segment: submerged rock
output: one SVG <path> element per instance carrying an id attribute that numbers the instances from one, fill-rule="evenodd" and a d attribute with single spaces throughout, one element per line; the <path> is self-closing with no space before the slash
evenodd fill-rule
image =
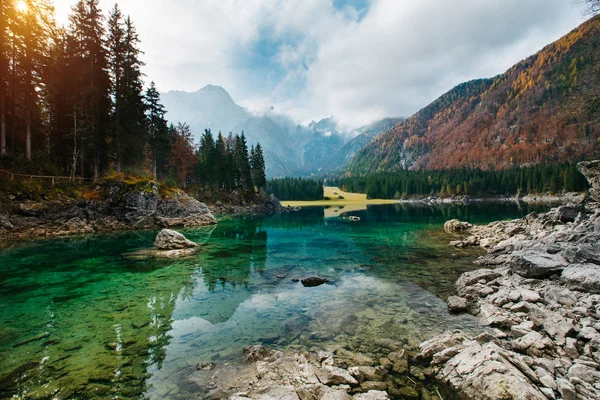
<path id="1" fill-rule="evenodd" d="M 197 247 L 197 244 L 189 240 L 182 234 L 173 230 L 167 229 L 162 229 L 157 235 L 154 242 L 154 246 L 160 250 L 166 250 L 187 249 Z"/>
<path id="2" fill-rule="evenodd" d="M 325 278 L 317 277 L 308 277 L 301 280 L 302 285 L 306 287 L 312 287 L 319 286 L 328 282 L 329 282 L 329 280 Z"/>

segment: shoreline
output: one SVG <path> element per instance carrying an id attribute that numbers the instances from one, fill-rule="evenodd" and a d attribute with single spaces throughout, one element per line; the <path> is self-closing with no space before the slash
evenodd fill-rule
<path id="1" fill-rule="evenodd" d="M 561 399 L 568 400 L 600 398 L 600 253 L 596 248 L 600 235 L 600 181 L 596 178 L 600 173 L 600 161 L 578 163 L 578 168 L 590 183 L 593 199 L 555 208 L 544 214 L 533 213 L 523 218 L 477 226 L 456 220 L 445 222 L 445 231 L 459 237 L 449 245 L 457 247 L 480 246 L 488 251 L 475 262 L 484 268 L 462 274 L 456 282 L 457 296 L 448 297 L 449 310 L 458 313 L 469 313 L 484 320 L 493 330 L 485 336 L 471 337 L 459 331 L 450 331 L 421 344 L 419 357 L 429 362 L 435 379 L 453 389 L 466 399 L 492 400 L 498 398 L 520 398 L 534 400 Z"/>
<path id="2" fill-rule="evenodd" d="M 433 197 L 423 198 L 399 199 L 398 200 L 388 199 L 356 200 L 347 200 L 343 199 L 327 200 L 297 201 L 281 201 L 281 205 L 285 207 L 316 207 L 339 206 L 374 205 L 399 204 L 433 205 L 456 204 L 461 204 L 466 205 L 474 203 L 515 203 L 556 205 L 572 203 L 580 203 L 585 199 L 585 194 L 579 193 L 568 193 L 561 195 L 530 195 L 515 197 L 500 196 L 486 197 L 462 198 L 437 198 Z"/>

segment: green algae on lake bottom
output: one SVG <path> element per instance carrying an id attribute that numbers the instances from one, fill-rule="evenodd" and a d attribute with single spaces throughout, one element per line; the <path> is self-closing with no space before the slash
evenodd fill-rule
<path id="1" fill-rule="evenodd" d="M 362 218 L 360 222 L 323 218 L 323 208 L 313 208 L 268 219 L 223 218 L 216 227 L 183 230 L 189 239 L 205 244 L 200 253 L 180 260 L 130 260 L 124 254 L 151 245 L 156 232 L 146 231 L 43 240 L 0 249 L 0 398 L 136 398 L 169 399 L 202 397 L 211 372 L 195 371 L 197 362 L 241 363 L 241 348 L 258 342 L 281 350 L 343 347 L 362 354 L 378 355 L 377 339 L 393 339 L 414 350 L 419 343 L 447 329 L 458 328 L 473 331 L 484 329 L 474 317 L 449 315 L 443 300 L 452 290 L 454 281 L 464 271 L 474 268 L 472 261 L 480 251 L 448 248 L 449 236 L 442 232 L 442 223 L 451 217 L 482 223 L 501 218 L 522 216 L 531 209 L 510 205 L 485 205 L 471 206 L 370 206 L 367 210 L 352 213 Z M 290 279 L 312 275 L 327 277 L 331 283 L 308 289 Z"/>

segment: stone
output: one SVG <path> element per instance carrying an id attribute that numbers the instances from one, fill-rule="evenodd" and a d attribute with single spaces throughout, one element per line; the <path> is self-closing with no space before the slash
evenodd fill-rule
<path id="1" fill-rule="evenodd" d="M 184 234 L 168 229 L 162 229 L 157 235 L 154 242 L 154 246 L 160 250 L 169 250 L 186 249 L 193 248 L 197 246 L 197 244 L 185 238 Z"/>
<path id="2" fill-rule="evenodd" d="M 512 271 L 526 278 L 546 278 L 554 274 L 559 273 L 568 265 L 568 263 L 561 254 L 549 254 L 534 250 L 519 250 L 521 251 L 516 251 L 511 254 L 508 262 Z"/>
<path id="3" fill-rule="evenodd" d="M 293 400 L 301 400 L 296 393 L 294 386 L 288 385 L 278 385 L 276 386 L 270 386 L 266 388 L 259 391 L 261 398 L 268 399 Z"/>
<path id="4" fill-rule="evenodd" d="M 329 282 L 329 280 L 325 278 L 314 276 L 316 277 L 308 277 L 301 280 L 302 285 L 306 287 L 312 287 L 319 286 L 328 282 Z"/>
<path id="5" fill-rule="evenodd" d="M 590 185 L 589 191 L 591 196 L 597 201 L 600 201 L 600 161 L 597 160 L 593 161 L 583 161 L 578 163 L 577 166 L 578 170 L 582 173 Z"/>
<path id="6" fill-rule="evenodd" d="M 346 370 L 337 367 L 331 366 L 325 366 L 316 370 L 315 373 L 320 382 L 325 385 L 338 385 L 343 384 L 358 385 L 358 381 Z"/>
<path id="7" fill-rule="evenodd" d="M 382 381 L 387 374 L 387 369 L 382 366 L 375 367 L 369 366 L 356 366 L 348 368 L 348 372 L 353 376 L 360 382 L 369 381 Z"/>
<path id="8" fill-rule="evenodd" d="M 561 279 L 567 288 L 574 290 L 598 294 L 600 294 L 600 266 L 593 264 L 581 264 L 569 266 L 562 271 Z"/>
<path id="9" fill-rule="evenodd" d="M 600 381 L 600 372 L 595 369 L 581 363 L 577 362 L 569 368 L 567 376 L 573 383 L 573 377 L 581 381 L 593 384 L 594 383 Z"/>
<path id="10" fill-rule="evenodd" d="M 210 371 L 214 369 L 216 365 L 215 364 L 214 362 L 201 362 L 197 364 L 196 368 L 197 370 Z"/>
<path id="11" fill-rule="evenodd" d="M 506 398 L 536 400 L 547 400 L 546 396 L 532 383 L 531 378 L 537 379 L 535 373 L 529 372 L 526 376 L 516 365 L 522 366 L 526 364 L 519 360 L 519 356 L 513 353 L 514 357 L 509 360 L 504 357 L 505 351 L 494 343 L 487 343 L 482 345 L 472 340 L 469 345 L 445 364 L 440 370 L 436 377 L 449 385 L 455 390 L 459 391 L 464 398 L 486 400 L 492 400 Z"/>
<path id="12" fill-rule="evenodd" d="M 577 340 L 574 338 L 567 337 L 564 349 L 566 353 L 571 359 L 575 359 L 579 358 L 579 353 L 576 346 Z"/>
<path id="13" fill-rule="evenodd" d="M 575 221 L 581 211 L 583 211 L 583 205 L 566 205 L 558 207 L 554 210 L 556 219 L 564 223 L 573 222 Z"/>
<path id="14" fill-rule="evenodd" d="M 566 288 L 562 288 L 557 286 L 552 286 L 545 291 L 544 299 L 549 303 L 553 303 L 563 305 L 570 307 L 574 306 L 577 302 L 577 298 L 575 294 Z"/>
<path id="15" fill-rule="evenodd" d="M 460 331 L 447 331 L 442 334 L 432 339 L 427 341 L 420 344 L 420 350 L 419 357 L 427 359 L 431 359 L 435 354 L 462 343 L 466 338 L 464 334 Z"/>
<path id="16" fill-rule="evenodd" d="M 376 381 L 366 381 L 362 383 L 361 382 L 360 389 L 366 391 L 372 390 L 385 391 L 387 388 L 387 384 L 386 382 Z"/>
<path id="17" fill-rule="evenodd" d="M 252 362 L 261 361 L 267 358 L 273 354 L 273 352 L 269 350 L 265 347 L 260 345 L 253 345 L 255 346 L 250 346 L 243 349 L 244 356 L 247 362 Z"/>
<path id="18" fill-rule="evenodd" d="M 459 292 L 466 287 L 473 285 L 478 282 L 482 280 L 486 282 L 490 281 L 497 278 L 499 276 L 498 272 L 490 269 L 478 269 L 480 270 L 471 271 L 463 273 L 456 282 L 456 286 Z"/>
<path id="19" fill-rule="evenodd" d="M 444 230 L 446 233 L 453 234 L 463 234 L 468 233 L 472 226 L 470 223 L 466 222 L 462 222 L 457 219 L 453 219 L 448 221 L 444 224 Z"/>
<path id="20" fill-rule="evenodd" d="M 353 397 L 356 400 L 389 400 L 390 398 L 386 391 L 369 390 L 368 392 L 358 394 Z"/>
<path id="21" fill-rule="evenodd" d="M 392 363 L 392 368 L 394 372 L 399 373 L 403 373 L 408 371 L 408 353 L 403 349 L 397 352 L 393 352 L 388 355 L 388 357 Z"/>
<path id="22" fill-rule="evenodd" d="M 532 347 L 536 349 L 540 349 L 540 350 L 544 348 L 543 337 L 540 333 L 535 331 L 531 331 L 522 337 L 512 341 L 512 347 L 516 350 L 525 352 Z"/>
<path id="23" fill-rule="evenodd" d="M 449 296 L 447 302 L 448 308 L 450 312 L 458 313 L 463 312 L 468 310 L 468 305 L 467 300 L 461 297 L 455 296 Z"/>

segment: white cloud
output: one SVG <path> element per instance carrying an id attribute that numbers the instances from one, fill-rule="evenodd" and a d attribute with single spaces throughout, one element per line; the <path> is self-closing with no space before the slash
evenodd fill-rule
<path id="1" fill-rule="evenodd" d="M 471 79 L 496 75 L 582 23 L 581 11 L 569 0 L 372 0 L 367 14 L 359 21 L 357 12 L 349 8 L 334 10 L 332 0 L 120 0 L 119 4 L 126 14 L 131 14 L 141 38 L 148 80 L 154 80 L 161 91 L 174 90 L 194 91 L 207 84 L 221 85 L 229 91 L 237 102 L 258 110 L 274 105 L 279 112 L 286 112 L 303 121 L 334 115 L 345 124 L 358 125 L 386 116 L 408 116 L 460 82 Z M 279 44 L 274 57 L 264 60 L 266 73 L 253 71 L 251 65 L 245 64 L 245 57 L 251 56 L 256 43 L 266 39 Z M 64 21 L 72 0 L 56 0 L 58 19 Z M 114 0 L 100 0 L 105 12 L 112 7 Z"/>

